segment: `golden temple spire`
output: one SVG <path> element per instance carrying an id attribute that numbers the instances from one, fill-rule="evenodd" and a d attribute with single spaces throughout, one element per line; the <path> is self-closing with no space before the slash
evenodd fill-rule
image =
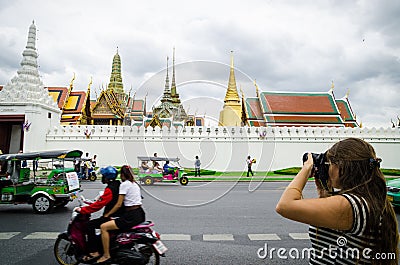
<path id="1" fill-rule="evenodd" d="M 240 100 L 237 90 L 235 76 L 234 72 L 233 51 L 231 51 L 231 59 L 230 72 L 227 91 L 225 96 L 223 110 L 220 112 L 219 123 L 220 126 L 240 126 L 242 123 L 241 119 L 242 115 Z"/>
<path id="2" fill-rule="evenodd" d="M 235 75 L 234 70 L 234 64 L 233 51 L 231 51 L 231 56 L 230 73 L 228 85 L 228 87 L 224 101 L 226 103 L 230 102 L 230 101 L 239 103 L 240 101 L 239 96 L 237 90 Z"/>

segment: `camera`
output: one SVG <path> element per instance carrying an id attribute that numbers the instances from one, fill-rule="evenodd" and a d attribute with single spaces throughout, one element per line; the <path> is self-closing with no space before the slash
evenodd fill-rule
<path id="1" fill-rule="evenodd" d="M 326 164 L 327 160 L 326 157 L 326 153 L 322 153 L 318 154 L 314 153 L 311 153 L 314 162 L 313 167 L 312 173 L 314 173 L 315 171 L 314 177 L 319 180 L 322 186 L 325 190 L 329 191 L 328 184 L 327 184 L 329 176 L 328 173 L 329 169 L 329 165 Z M 303 163 L 308 160 L 308 153 L 303 154 Z"/>

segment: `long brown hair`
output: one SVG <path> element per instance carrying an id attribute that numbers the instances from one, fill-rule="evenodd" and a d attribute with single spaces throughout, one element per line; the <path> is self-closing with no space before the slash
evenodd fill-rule
<path id="1" fill-rule="evenodd" d="M 128 180 L 132 182 L 135 182 L 134 175 L 132 171 L 132 169 L 129 165 L 126 165 L 122 166 L 120 171 L 121 177 L 123 174 L 127 181 Z"/>
<path id="2" fill-rule="evenodd" d="M 399 237 L 397 221 L 395 213 L 386 195 L 386 182 L 384 176 L 379 167 L 380 159 L 376 157 L 374 149 L 370 144 L 363 140 L 356 138 L 348 138 L 337 143 L 330 148 L 327 153 L 327 159 L 339 167 L 339 180 L 341 188 L 341 193 L 351 193 L 359 196 L 365 199 L 369 208 L 369 218 L 367 221 L 367 226 L 365 231 L 369 232 L 376 240 L 376 245 L 372 249 L 374 253 L 395 253 L 396 257 L 395 260 L 378 260 L 379 264 L 398 264 L 398 249 Z"/>

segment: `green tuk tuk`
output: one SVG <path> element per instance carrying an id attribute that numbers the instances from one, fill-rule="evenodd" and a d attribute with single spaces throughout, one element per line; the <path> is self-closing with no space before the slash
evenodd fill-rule
<path id="1" fill-rule="evenodd" d="M 78 177 L 73 165 L 73 159 L 79 159 L 82 155 L 82 151 L 78 150 L 57 150 L 50 151 L 10 154 L 6 154 L 0 155 L 0 204 L 31 204 L 35 212 L 40 214 L 49 213 L 53 207 L 62 207 L 66 205 L 75 198 L 78 191 L 80 191 L 80 185 Z"/>
<path id="2" fill-rule="evenodd" d="M 145 185 L 152 185 L 156 182 L 175 182 L 179 181 L 180 185 L 187 185 L 189 181 L 182 167 L 178 166 L 174 167 L 170 167 L 168 170 L 164 170 L 159 164 L 158 162 L 176 162 L 179 166 L 179 158 L 155 157 L 150 157 L 138 156 L 138 180 Z M 151 165 L 147 164 L 151 161 Z"/>

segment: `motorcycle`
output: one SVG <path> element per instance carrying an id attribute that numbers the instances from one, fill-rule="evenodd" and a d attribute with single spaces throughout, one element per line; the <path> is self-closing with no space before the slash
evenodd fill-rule
<path id="1" fill-rule="evenodd" d="M 97 174 L 95 168 L 93 167 L 90 159 L 80 158 L 74 160 L 75 168 L 75 170 L 80 180 L 86 180 L 95 181 L 97 178 Z"/>
<path id="2" fill-rule="evenodd" d="M 146 221 L 133 227 L 128 231 L 111 231 L 110 236 L 110 244 L 111 264 L 128 265 L 139 264 L 137 265 L 151 264 L 156 265 L 160 264 L 160 257 L 164 257 L 167 249 L 160 239 L 160 235 L 150 228 L 155 225 L 150 221 Z M 85 263 L 82 258 L 88 254 L 86 248 L 86 230 L 87 224 L 90 219 L 90 215 L 84 215 L 74 211 L 66 232 L 60 233 L 57 238 L 54 245 L 54 254 L 58 263 L 62 265 L 75 265 L 81 263 Z M 98 249 L 102 249 L 100 235 L 98 235 Z"/>

